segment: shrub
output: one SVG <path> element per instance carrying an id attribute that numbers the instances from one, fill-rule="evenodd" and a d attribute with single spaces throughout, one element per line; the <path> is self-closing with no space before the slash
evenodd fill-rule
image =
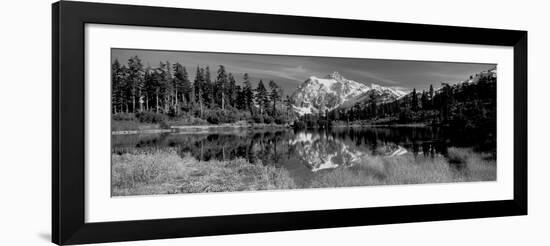
<path id="1" fill-rule="evenodd" d="M 233 123 L 239 120 L 238 116 L 230 111 L 228 110 L 214 109 L 216 110 L 208 110 L 206 119 L 209 123 L 213 124 L 232 123 Z"/>
<path id="2" fill-rule="evenodd" d="M 214 114 L 210 115 L 207 116 L 207 121 L 212 124 L 218 124 L 220 121 L 218 116 Z"/>
<path id="3" fill-rule="evenodd" d="M 264 119 L 264 123 L 266 124 L 270 124 L 274 122 L 274 119 L 270 116 L 265 116 Z"/>
<path id="4" fill-rule="evenodd" d="M 319 119 L 318 122 L 318 126 L 321 128 L 326 128 L 331 127 L 331 122 L 327 120 L 323 119 Z"/>
<path id="5" fill-rule="evenodd" d="M 295 121 L 293 125 L 293 128 L 299 129 L 303 129 L 306 128 L 306 123 L 302 121 Z"/>
<path id="6" fill-rule="evenodd" d="M 246 111 L 235 110 L 230 113 L 233 114 L 237 120 L 238 121 L 246 120 L 250 120 L 251 119 L 251 115 L 250 112 Z"/>
<path id="7" fill-rule="evenodd" d="M 145 123 L 141 123 L 137 121 L 128 121 L 130 120 L 125 121 L 121 120 L 117 121 L 118 120 L 113 120 L 111 123 L 111 130 L 114 131 L 122 131 L 141 130 L 157 129 L 159 124 Z"/>
<path id="8" fill-rule="evenodd" d="M 410 111 L 407 110 L 405 111 L 400 112 L 399 117 L 399 122 L 402 123 L 408 123 L 412 120 L 412 116 Z"/>
<path id="9" fill-rule="evenodd" d="M 203 119 L 197 118 L 191 115 L 183 115 L 176 118 L 170 119 L 169 122 L 170 125 L 178 126 L 193 125 L 205 125 L 209 123 L 207 121 Z"/>
<path id="10" fill-rule="evenodd" d="M 284 117 L 280 116 L 274 118 L 274 122 L 277 124 L 286 124 L 286 119 Z"/>
<path id="11" fill-rule="evenodd" d="M 162 123 L 167 121 L 167 116 L 163 114 L 151 112 L 139 112 L 141 113 L 137 113 L 136 116 L 140 122 L 145 123 Z"/>
<path id="12" fill-rule="evenodd" d="M 112 115 L 112 119 L 118 121 L 130 121 L 135 120 L 135 115 L 132 113 L 120 113 Z"/>
<path id="13" fill-rule="evenodd" d="M 309 128 L 316 128 L 318 126 L 317 122 L 312 119 L 306 119 L 306 127 Z"/>
<path id="14" fill-rule="evenodd" d="M 256 123 L 259 124 L 264 123 L 264 117 L 261 115 L 256 114 L 256 115 L 253 116 L 253 120 L 255 124 Z"/>
<path id="15" fill-rule="evenodd" d="M 170 127 L 169 123 L 165 121 L 163 121 L 159 123 L 160 127 L 163 129 L 169 129 Z"/>

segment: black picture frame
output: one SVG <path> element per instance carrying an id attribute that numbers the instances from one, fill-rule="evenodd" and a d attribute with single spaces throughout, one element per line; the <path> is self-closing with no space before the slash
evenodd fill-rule
<path id="1" fill-rule="evenodd" d="M 52 4 L 52 207 L 52 241 L 59 245 L 200 236 L 354 226 L 431 221 L 523 215 L 527 215 L 527 31 L 521 31 L 387 22 L 230 12 L 169 8 L 62 1 Z M 513 47 L 514 97 L 514 199 L 504 200 L 439 204 L 308 211 L 165 219 L 95 223 L 85 223 L 85 127 L 84 76 L 85 56 L 84 47 L 86 23 L 179 28 L 322 36 L 469 44 L 493 45 Z"/>

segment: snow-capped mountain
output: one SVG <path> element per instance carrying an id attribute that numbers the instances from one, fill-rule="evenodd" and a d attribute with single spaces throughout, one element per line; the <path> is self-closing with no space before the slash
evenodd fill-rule
<path id="1" fill-rule="evenodd" d="M 482 72 L 470 77 L 468 80 L 464 81 L 464 83 L 476 83 L 482 78 L 486 78 L 491 77 L 496 78 L 497 76 L 497 68 L 495 67 L 486 71 L 482 71 Z"/>
<path id="2" fill-rule="evenodd" d="M 300 115 L 329 111 L 339 107 L 348 105 L 351 106 L 358 102 L 366 100 L 374 100 L 378 103 L 380 103 L 398 99 L 409 93 L 399 88 L 384 87 L 372 83 L 370 87 L 362 83 L 347 79 L 337 72 L 332 73 L 323 78 L 312 76 L 299 86 L 297 90 L 293 93 L 291 97 L 293 101 L 294 111 Z"/>
<path id="3" fill-rule="evenodd" d="M 369 103 L 374 102 L 378 104 L 390 102 L 400 99 L 410 93 L 404 89 L 396 87 L 385 87 L 375 84 L 371 84 L 370 90 L 355 98 L 346 102 L 339 106 L 339 108 L 347 108 L 352 106 L 358 103 Z"/>
<path id="4" fill-rule="evenodd" d="M 351 80 L 345 78 L 337 72 L 335 72 L 323 78 L 312 76 L 299 86 L 297 90 L 292 94 L 291 99 L 292 97 L 295 112 L 301 115 L 308 114 L 314 114 L 319 112 L 323 112 L 327 110 L 332 110 L 346 102 L 355 98 L 370 90 L 369 87 L 361 83 Z"/>
<path id="5" fill-rule="evenodd" d="M 387 95 L 388 97 L 397 98 L 397 99 L 402 97 L 408 94 L 410 92 L 405 91 L 403 88 L 395 87 L 385 87 L 375 84 L 371 84 L 371 88 L 373 92 L 380 96 L 383 95 Z"/>

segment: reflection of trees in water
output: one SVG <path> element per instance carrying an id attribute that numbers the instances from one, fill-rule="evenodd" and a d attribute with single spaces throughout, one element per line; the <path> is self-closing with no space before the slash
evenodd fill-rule
<path id="1" fill-rule="evenodd" d="M 345 143 L 357 146 L 365 146 L 364 150 L 368 151 L 368 154 L 375 155 L 380 154 L 379 149 L 387 146 L 396 145 L 404 147 L 415 155 L 421 154 L 434 157 L 435 153 L 446 154 L 448 145 L 439 128 L 423 128 L 405 127 L 403 128 L 334 128 L 327 132 L 321 132 L 321 134 L 328 134 L 335 138 L 340 139 Z"/>
<path id="2" fill-rule="evenodd" d="M 286 140 L 290 138 L 291 132 L 286 131 L 268 132 L 251 132 L 221 134 L 167 134 L 137 137 L 130 137 L 123 139 L 113 141 L 113 152 L 118 153 L 122 153 L 137 149 L 144 151 L 153 151 L 156 149 L 169 147 L 174 149 L 182 156 L 190 155 L 199 160 L 207 161 L 210 160 L 230 160 L 241 157 L 246 159 L 253 164 L 259 160 L 265 163 L 279 163 L 283 158 L 288 158 L 294 153 Z"/>
<path id="3" fill-rule="evenodd" d="M 316 143 L 299 143 L 290 141 L 305 131 L 250 131 L 203 134 L 162 134 L 113 136 L 112 140 L 113 152 L 119 154 L 134 151 L 154 151 L 161 148 L 169 147 L 177 150 L 181 156 L 190 155 L 199 160 L 231 160 L 237 158 L 244 158 L 253 164 L 259 160 L 266 164 L 282 164 L 287 160 L 297 157 L 303 160 L 308 160 L 303 155 L 338 152 L 345 148 L 361 154 L 373 155 L 387 155 L 400 146 L 415 155 L 434 156 L 438 154 L 447 156 L 447 147 L 466 144 L 457 139 L 456 133 L 450 134 L 442 128 L 339 128 L 316 130 L 306 130 L 306 132 L 317 138 Z M 335 157 L 335 163 L 342 156 L 337 153 Z M 473 142 L 468 146 L 473 146 Z M 307 147 L 307 151 L 303 150 Z"/>

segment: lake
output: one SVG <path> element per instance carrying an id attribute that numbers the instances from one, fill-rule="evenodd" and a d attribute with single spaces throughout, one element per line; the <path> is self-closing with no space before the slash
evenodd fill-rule
<path id="1" fill-rule="evenodd" d="M 191 157 L 201 161 L 217 160 L 224 161 L 242 158 L 252 163 L 275 166 L 286 169 L 299 187 L 310 187 L 317 176 L 324 175 L 335 170 L 350 169 L 360 164 L 362 172 L 367 172 L 379 179 L 390 179 L 388 172 L 395 172 L 395 166 L 406 165 L 408 173 L 413 167 L 415 173 L 426 165 L 416 165 L 417 160 L 424 162 L 431 159 L 446 160 L 452 175 L 457 176 L 457 180 L 470 180 L 478 174 L 464 165 L 465 160 L 474 155 L 481 160 L 487 160 L 494 166 L 496 155 L 494 141 L 482 135 L 435 127 L 335 127 L 331 129 L 313 129 L 301 130 L 285 129 L 269 130 L 231 129 L 222 131 L 193 133 L 185 132 L 178 132 L 158 134 L 133 134 L 112 136 L 112 153 L 116 155 L 133 152 L 137 150 L 175 149 L 181 157 Z M 388 170 L 387 161 L 393 158 L 403 164 L 392 165 L 393 170 Z M 400 183 L 407 183 L 407 179 L 400 178 Z M 373 158 L 386 160 L 386 162 L 375 161 Z M 460 154 L 449 154 L 449 149 Z M 496 173 L 496 168 L 490 168 Z"/>

